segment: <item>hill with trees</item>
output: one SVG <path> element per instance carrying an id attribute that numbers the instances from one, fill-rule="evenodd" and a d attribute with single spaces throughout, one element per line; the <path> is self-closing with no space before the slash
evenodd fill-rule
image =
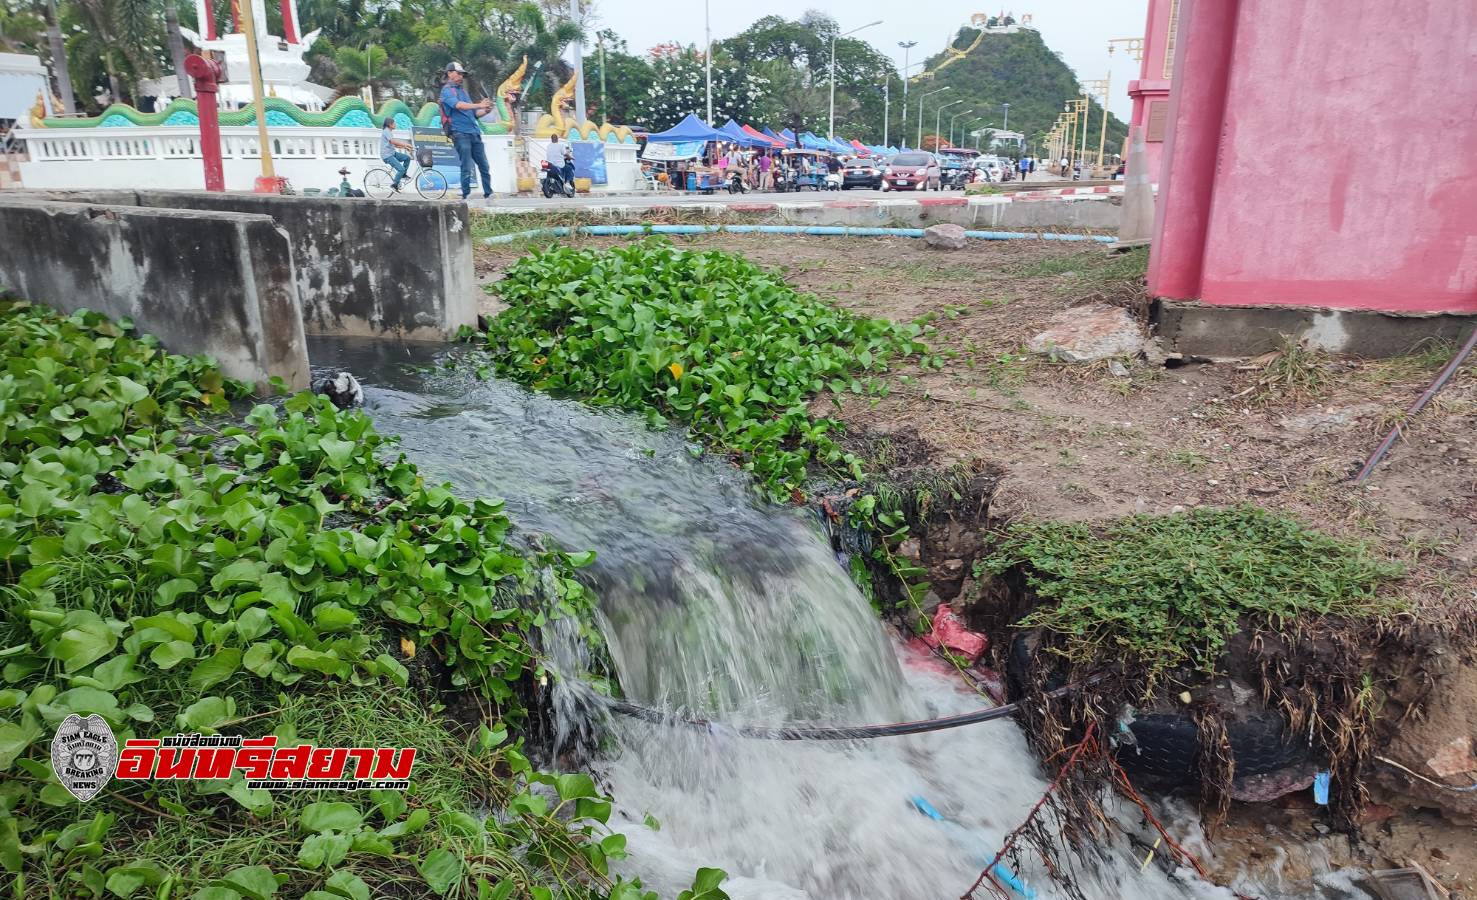
<path id="1" fill-rule="evenodd" d="M 1024 133 L 1032 148 L 1050 130 L 1067 101 L 1079 98 L 1081 86 L 1071 68 L 1044 43 L 1039 32 L 1025 27 L 1013 33 L 984 33 L 975 28 L 961 27 L 950 47 L 960 51 L 969 50 L 963 57 L 945 50 L 929 58 L 922 74 L 910 83 L 910 97 L 917 98 L 917 92 L 949 87 L 950 91 L 935 98 L 943 102 L 964 101 L 945 111 L 945 118 L 955 112 L 969 109 L 996 128 L 1004 126 L 1003 104 L 1009 103 L 1009 130 Z M 1126 123 L 1110 116 L 1105 147 L 1107 153 L 1119 152 L 1127 133 Z M 1086 144 L 1095 153 L 1101 126 L 1102 108 L 1095 98 L 1091 102 Z M 912 99 L 909 115 L 909 141 L 916 140 L 917 99 Z M 925 104 L 924 131 L 926 136 L 934 127 L 932 100 Z"/>

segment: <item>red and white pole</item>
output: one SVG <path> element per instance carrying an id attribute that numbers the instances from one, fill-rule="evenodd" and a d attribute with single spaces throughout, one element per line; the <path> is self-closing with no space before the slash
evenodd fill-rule
<path id="1" fill-rule="evenodd" d="M 185 59 L 185 71 L 194 81 L 200 132 L 200 144 L 204 170 L 205 190 L 215 192 L 224 192 L 224 183 L 217 101 L 218 83 L 221 73 L 220 63 L 195 53 Z"/>

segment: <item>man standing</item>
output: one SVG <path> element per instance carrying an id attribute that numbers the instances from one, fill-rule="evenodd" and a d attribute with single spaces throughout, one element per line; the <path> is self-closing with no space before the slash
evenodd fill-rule
<path id="1" fill-rule="evenodd" d="M 557 133 L 551 134 L 550 142 L 546 148 L 546 160 L 550 168 L 558 172 L 566 185 L 573 185 L 574 175 L 574 166 L 572 158 L 572 149 L 566 144 L 561 144 Z"/>
<path id="2" fill-rule="evenodd" d="M 1030 161 L 1029 157 L 1023 155 L 1018 162 L 1019 175 L 1022 182 L 1027 180 L 1030 169 Z"/>
<path id="3" fill-rule="evenodd" d="M 480 175 L 485 199 L 492 196 L 491 179 L 478 119 L 492 110 L 492 104 L 489 98 L 474 103 L 463 86 L 466 71 L 459 62 L 452 61 L 446 68 L 447 80 L 440 94 L 440 106 L 459 158 L 461 177 L 461 198 L 467 200 L 472 187 L 474 163 Z"/>

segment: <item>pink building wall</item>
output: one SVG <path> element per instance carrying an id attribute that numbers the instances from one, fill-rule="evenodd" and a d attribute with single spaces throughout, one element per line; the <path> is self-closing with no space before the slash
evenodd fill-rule
<path id="1" fill-rule="evenodd" d="M 1372 0 L 1181 0 L 1177 57 L 1149 276 L 1151 294 L 1212 304 L 1298 305 L 1405 312 L 1477 312 L 1477 3 L 1472 0 L 1414 0 L 1396 5 Z"/>
<path id="2" fill-rule="evenodd" d="M 1128 93 L 1133 102 L 1130 126 L 1149 128 L 1151 117 L 1155 122 L 1146 134 L 1146 158 L 1151 181 L 1158 181 L 1162 155 L 1163 142 L 1168 132 L 1167 113 L 1171 82 L 1166 64 L 1170 50 L 1172 16 L 1181 0 L 1150 0 L 1147 14 L 1139 79 L 1129 82 Z M 1126 157 L 1127 145 L 1122 150 Z"/>

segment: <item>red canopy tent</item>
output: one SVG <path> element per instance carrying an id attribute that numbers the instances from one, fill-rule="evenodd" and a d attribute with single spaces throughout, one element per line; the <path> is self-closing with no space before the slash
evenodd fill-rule
<path id="1" fill-rule="evenodd" d="M 765 141 L 772 148 L 781 149 L 786 146 L 783 141 L 779 141 L 744 123 L 741 127 L 745 133 L 759 140 Z"/>
<path id="2" fill-rule="evenodd" d="M 872 151 L 867 147 L 853 138 L 849 143 L 862 155 L 871 155 Z"/>

